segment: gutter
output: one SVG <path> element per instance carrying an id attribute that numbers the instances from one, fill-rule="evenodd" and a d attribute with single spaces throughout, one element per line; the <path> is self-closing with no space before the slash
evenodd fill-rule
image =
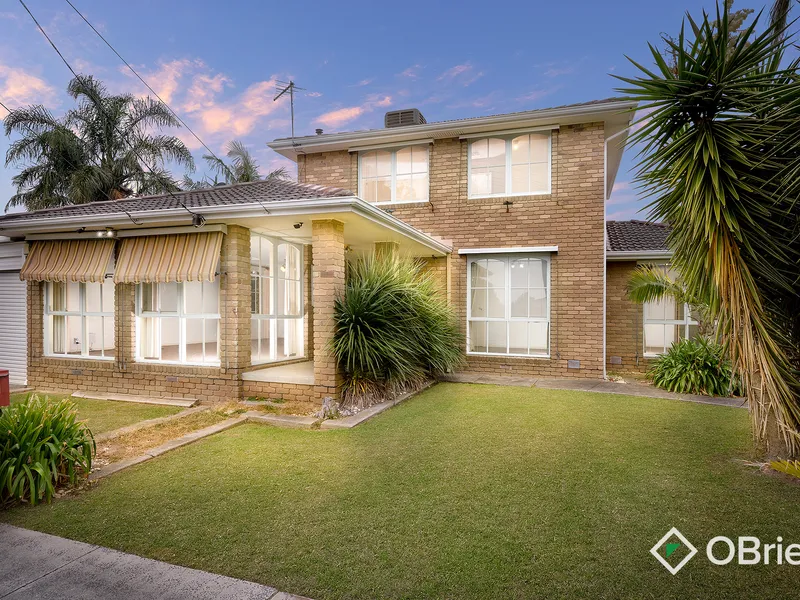
<path id="1" fill-rule="evenodd" d="M 645 260 L 659 260 L 670 259 L 674 253 L 669 250 L 655 250 L 653 251 L 606 251 L 606 261 L 622 261 Z"/>

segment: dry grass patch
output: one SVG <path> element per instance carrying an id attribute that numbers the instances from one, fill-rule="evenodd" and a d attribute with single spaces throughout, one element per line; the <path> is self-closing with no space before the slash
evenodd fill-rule
<path id="1" fill-rule="evenodd" d="M 259 398 L 260 405 L 252 407 L 259 411 L 264 412 L 269 414 L 282 415 L 311 416 L 320 411 L 321 407 L 320 403 L 316 402 L 296 400 L 270 400 L 262 401 Z"/>

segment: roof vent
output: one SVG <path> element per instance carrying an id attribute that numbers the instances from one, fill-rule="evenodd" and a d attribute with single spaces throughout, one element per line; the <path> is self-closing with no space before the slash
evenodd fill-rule
<path id="1" fill-rule="evenodd" d="M 425 124 L 426 120 L 422 114 L 418 109 L 414 108 L 387 112 L 385 115 L 385 127 L 389 128 L 413 125 L 418 125 Z"/>

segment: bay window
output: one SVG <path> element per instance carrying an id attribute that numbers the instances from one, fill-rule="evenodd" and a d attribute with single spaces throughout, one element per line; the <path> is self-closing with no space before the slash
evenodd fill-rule
<path id="1" fill-rule="evenodd" d="M 551 183 L 551 134 L 538 132 L 518 135 L 477 139 L 469 143 L 469 198 L 546 194 L 550 193 Z"/>
<path id="2" fill-rule="evenodd" d="M 366 201 L 377 204 L 427 201 L 429 197 L 429 162 L 427 145 L 415 145 L 391 150 L 372 150 L 359 153 L 359 196 Z"/>
<path id="3" fill-rule="evenodd" d="M 302 357 L 304 353 L 304 308 L 302 279 L 303 275 L 303 246 L 258 234 L 251 234 L 251 363 L 256 364 Z"/>
<path id="4" fill-rule="evenodd" d="M 71 281 L 61 282 L 55 281 L 45 283 L 45 320 L 44 325 L 46 355 L 80 358 L 110 359 L 114 357 L 115 346 L 114 325 L 114 280 L 108 279 L 101 283 L 83 283 Z"/>
<path id="5" fill-rule="evenodd" d="M 137 315 L 137 360 L 180 364 L 219 365 L 219 328 L 220 316 L 219 293 L 219 278 L 212 282 L 196 281 L 161 283 L 142 283 L 137 285 L 136 309 Z"/>
<path id="6" fill-rule="evenodd" d="M 541 255 L 521 255 L 501 255 L 471 256 L 468 262 L 468 312 L 467 333 L 469 354 L 480 354 L 547 357 L 549 353 L 550 298 L 549 293 L 549 258 Z"/>

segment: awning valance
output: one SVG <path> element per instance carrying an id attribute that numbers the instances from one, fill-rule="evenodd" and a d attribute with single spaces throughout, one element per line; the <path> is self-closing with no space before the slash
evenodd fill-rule
<path id="1" fill-rule="evenodd" d="M 111 239 L 100 240 L 92 239 L 68 239 L 60 240 L 35 241 L 31 243 L 30 249 L 20 273 L 20 279 L 34 281 L 57 281 L 102 282 L 113 254 L 115 241 Z"/>
<path id="2" fill-rule="evenodd" d="M 114 276 L 115 283 L 143 283 L 186 281 L 213 281 L 219 260 L 223 236 L 223 232 L 197 232 L 199 233 L 157 235 L 122 239 Z"/>

